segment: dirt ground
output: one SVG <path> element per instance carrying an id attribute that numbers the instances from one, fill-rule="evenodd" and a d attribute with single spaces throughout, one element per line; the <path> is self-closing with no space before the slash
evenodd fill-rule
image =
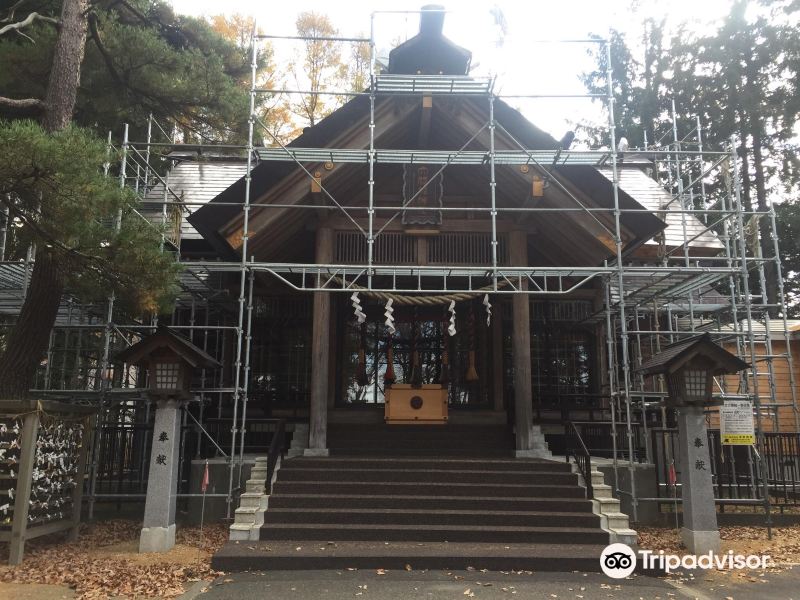
<path id="1" fill-rule="evenodd" d="M 213 578 L 220 574 L 211 570 L 210 557 L 226 540 L 227 530 L 223 524 L 206 525 L 201 535 L 198 527 L 177 527 L 177 544 L 170 552 L 138 554 L 139 521 L 112 520 L 83 526 L 78 543 L 68 543 L 58 534 L 33 540 L 26 544 L 25 558 L 22 564 L 16 567 L 0 564 L 0 598 L 43 600 L 70 598 L 89 600 L 111 598 L 173 598 L 181 594 L 195 581 Z M 7 544 L 0 547 L 0 561 L 7 562 Z"/>

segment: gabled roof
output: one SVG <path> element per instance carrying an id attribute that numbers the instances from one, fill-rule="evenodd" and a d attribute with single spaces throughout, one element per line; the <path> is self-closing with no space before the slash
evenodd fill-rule
<path id="1" fill-rule="evenodd" d="M 222 206 L 226 203 L 240 203 L 244 200 L 245 182 L 243 177 L 210 202 L 221 206 L 204 206 L 189 217 L 189 222 L 224 256 L 235 256 L 235 252 L 220 230 L 227 224 L 241 217 L 241 208 L 237 206 Z M 367 97 L 358 96 L 292 141 L 288 146 L 300 148 L 327 148 L 345 132 L 362 128 L 366 131 L 369 118 L 369 102 Z M 641 212 L 623 212 L 620 225 L 627 230 L 625 252 L 631 251 L 664 229 L 665 223 L 622 189 L 619 194 L 620 206 L 624 209 L 637 209 Z M 502 128 L 512 133 L 515 139 L 527 149 L 554 149 L 559 145 L 556 140 L 530 122 L 518 111 L 497 98 L 494 104 L 495 119 Z M 611 182 L 594 166 L 564 165 L 555 168 L 554 173 L 588 196 L 595 206 L 613 208 L 613 188 Z M 257 205 L 260 199 L 289 176 L 299 172 L 299 167 L 292 161 L 262 161 L 252 172 L 250 201 Z M 451 105 L 459 103 L 477 114 L 488 113 L 485 99 L 465 98 L 447 99 Z M 376 110 L 390 105 L 391 98 L 379 97 Z M 414 129 L 415 123 L 398 124 L 398 130 Z M 251 239 L 261 235 L 270 236 L 270 232 L 257 232 L 251 228 Z M 612 251 L 605 255 L 595 255 L 598 263 L 612 255 Z M 460 134 L 467 138 L 475 132 L 464 130 Z M 469 167 L 448 167 L 453 171 Z M 599 219 L 608 218 L 609 214 L 599 215 Z M 503 133 L 498 133 L 498 140 L 503 140 Z M 513 148 L 513 143 L 506 139 L 506 144 Z M 307 210 L 309 219 L 316 218 Z M 365 190 L 367 178 L 362 178 Z M 412 119 L 419 113 L 415 113 L 408 119 Z M 556 214 L 548 217 L 555 220 Z"/>
<path id="2" fill-rule="evenodd" d="M 221 366 L 218 361 L 184 337 L 176 333 L 171 329 L 163 325 L 159 325 L 156 332 L 144 338 L 137 343 L 118 353 L 115 357 L 117 361 L 132 364 L 137 364 L 156 351 L 165 348 L 170 349 L 193 367 L 217 368 Z"/>
<path id="3" fill-rule="evenodd" d="M 664 242 L 667 247 L 681 247 L 688 239 L 692 248 L 702 247 L 717 252 L 723 250 L 724 246 L 720 239 L 711 231 L 695 215 L 687 215 L 680 210 L 680 205 L 664 187 L 641 169 L 644 163 L 632 164 L 627 154 L 618 171 L 619 187 L 644 206 L 662 217 L 667 225 L 664 234 Z M 612 168 L 606 167 L 597 170 L 610 181 L 613 181 Z M 647 245 L 657 245 L 656 240 L 648 240 Z M 653 165 L 649 161 L 645 165 Z"/>
<path id="4" fill-rule="evenodd" d="M 229 157 L 211 161 L 201 161 L 191 158 L 183 160 L 170 169 L 168 177 L 162 181 L 158 181 L 143 195 L 141 213 L 152 222 L 160 225 L 162 221 L 162 210 L 165 197 L 165 181 L 168 185 L 167 202 L 183 201 L 187 203 L 185 210 L 189 215 L 194 212 L 203 204 L 208 203 L 246 174 L 247 166 L 245 161 Z M 181 223 L 181 240 L 202 239 L 200 235 L 188 220 L 183 219 Z"/>
<path id="5" fill-rule="evenodd" d="M 691 360 L 699 356 L 703 356 L 712 360 L 715 364 L 714 374 L 735 373 L 748 368 L 748 364 L 739 358 L 711 340 L 710 334 L 706 333 L 701 335 L 688 338 L 664 347 L 662 351 L 646 360 L 637 370 L 645 375 L 674 372 Z"/>

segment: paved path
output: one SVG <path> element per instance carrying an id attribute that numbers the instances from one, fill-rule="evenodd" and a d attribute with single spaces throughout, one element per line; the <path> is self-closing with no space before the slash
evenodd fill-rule
<path id="1" fill-rule="evenodd" d="M 611 598 L 660 598 L 664 600 L 681 597 L 681 593 L 666 581 L 649 577 L 637 577 L 617 583 L 601 574 L 563 573 L 544 572 L 540 573 L 503 574 L 498 572 L 460 571 L 445 572 L 441 571 L 390 571 L 380 576 L 374 571 L 274 571 L 270 572 L 229 574 L 215 581 L 205 592 L 197 596 L 198 600 L 234 599 L 239 600 L 289 599 L 351 600 L 355 598 L 363 600 L 462 600 L 469 598 L 488 600 L 503 599 L 562 599 L 607 600 Z"/>
<path id="2" fill-rule="evenodd" d="M 727 577 L 706 578 L 702 574 L 682 581 L 675 577 L 668 579 L 640 576 L 618 582 L 596 573 L 510 573 L 470 571 L 388 571 L 384 576 L 371 571 L 281 571 L 228 574 L 220 578 L 195 597 L 199 600 L 268 600 L 272 599 L 333 600 L 355 599 L 364 600 L 462 600 L 469 598 L 488 600 L 511 600 L 516 598 L 529 600 L 610 600 L 680 600 L 687 597 L 702 600 L 800 600 L 800 568 L 764 576 L 753 580 Z"/>

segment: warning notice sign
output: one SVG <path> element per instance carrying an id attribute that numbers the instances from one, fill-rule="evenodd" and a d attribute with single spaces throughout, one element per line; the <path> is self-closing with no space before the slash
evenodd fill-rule
<path id="1" fill-rule="evenodd" d="M 755 438 L 753 410 L 752 402 L 748 400 L 726 400 L 720 408 L 720 423 L 721 443 L 724 445 L 755 445 Z"/>

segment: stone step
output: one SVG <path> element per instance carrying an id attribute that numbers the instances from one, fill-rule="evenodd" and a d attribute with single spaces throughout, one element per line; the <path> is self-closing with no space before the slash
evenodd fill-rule
<path id="1" fill-rule="evenodd" d="M 283 474 L 288 470 L 299 468 L 330 469 L 385 469 L 394 471 L 396 469 L 426 469 L 433 468 L 441 470 L 481 470 L 511 472 L 541 471 L 554 472 L 571 472 L 570 466 L 566 462 L 529 459 L 487 459 L 425 458 L 383 458 L 349 457 L 311 458 L 304 457 L 284 461 L 282 464 Z"/>
<path id="2" fill-rule="evenodd" d="M 585 544 L 559 544 L 553 543 L 531 544 L 464 543 L 374 542 L 299 543 L 292 542 L 259 541 L 255 542 L 228 542 L 212 559 L 212 569 L 228 572 L 252 570 L 305 570 L 384 569 L 388 571 L 405 571 L 407 565 L 416 570 L 423 569 L 517 571 L 570 571 L 591 572 L 600 571 L 599 557 L 607 541 L 597 545 Z"/>
<path id="3" fill-rule="evenodd" d="M 454 496 L 473 496 L 503 498 L 515 497 L 546 498 L 585 498 L 586 490 L 577 485 L 523 484 L 456 483 L 434 482 L 404 482 L 318 481 L 311 480 L 293 481 L 284 481 L 281 473 L 273 488 L 273 494 L 343 494 L 392 496 L 397 495 Z"/>
<path id="4" fill-rule="evenodd" d="M 597 499 L 613 498 L 612 489 L 610 485 L 604 484 L 592 484 L 593 492 L 593 496 Z"/>
<path id="5" fill-rule="evenodd" d="M 325 526 L 334 524 L 369 525 L 414 525 L 421 526 L 460 525 L 469 526 L 477 524 L 487 527 L 600 527 L 600 517 L 591 513 L 546 511 L 452 510 L 418 509 L 415 503 L 409 502 L 409 508 L 383 509 L 379 511 L 364 509 L 298 508 L 270 508 L 264 518 L 266 526 L 289 524 L 317 523 Z"/>
<path id="6" fill-rule="evenodd" d="M 280 479 L 285 482 L 313 480 L 317 481 L 356 482 L 411 482 L 418 483 L 429 482 L 503 484 L 510 482 L 517 484 L 530 484 L 577 485 L 577 475 L 567 472 L 531 471 L 509 473 L 500 471 L 440 469 L 367 469 L 358 468 L 314 469 L 287 468 L 281 470 Z"/>
<path id="7" fill-rule="evenodd" d="M 235 510 L 235 524 L 247 524 L 259 526 L 263 523 L 260 511 L 258 507 L 240 507 Z"/>
<path id="8" fill-rule="evenodd" d="M 619 530 L 626 530 L 630 528 L 629 516 L 620 512 L 609 512 L 602 515 L 607 518 L 608 528 L 616 531 Z"/>
<path id="9" fill-rule="evenodd" d="M 274 508 L 360 508 L 376 510 L 390 508 L 412 507 L 418 509 L 459 510 L 540 511 L 557 510 L 571 512 L 592 513 L 592 503 L 585 499 L 563 498 L 539 498 L 513 497 L 505 498 L 469 496 L 372 495 L 274 494 L 269 499 L 270 511 Z"/>
<path id="10" fill-rule="evenodd" d="M 449 447 L 430 448 L 416 447 L 392 447 L 385 445 L 363 446 L 344 448 L 329 445 L 329 454 L 333 457 L 346 457 L 361 456 L 390 458 L 405 457 L 428 457 L 432 456 L 454 458 L 510 458 L 514 456 L 513 446 L 498 448 L 470 448 L 460 449 Z"/>
<path id="11" fill-rule="evenodd" d="M 240 499 L 240 507 L 256 507 L 254 508 L 262 507 L 266 502 L 266 496 L 261 493 L 246 493 L 241 494 Z"/>
<path id="12" fill-rule="evenodd" d="M 355 527 L 350 524 L 297 523 L 299 524 L 269 524 L 262 527 L 260 539 L 264 541 L 315 541 L 320 542 L 337 541 L 374 541 L 455 542 L 524 543 L 575 544 L 609 544 L 609 534 L 598 527 L 581 528 L 577 527 L 539 527 L 464 525 L 429 525 L 422 527 L 418 525 L 372 524 L 361 524 Z"/>
<path id="13" fill-rule="evenodd" d="M 245 493 L 261 494 L 265 493 L 265 484 L 264 480 L 249 480 L 245 482 Z"/>
<path id="14" fill-rule="evenodd" d="M 616 498 L 611 497 L 609 498 L 605 497 L 601 498 L 596 497 L 594 498 L 600 505 L 600 509 L 603 514 L 611 513 L 616 512 L 620 512 L 620 501 Z"/>

